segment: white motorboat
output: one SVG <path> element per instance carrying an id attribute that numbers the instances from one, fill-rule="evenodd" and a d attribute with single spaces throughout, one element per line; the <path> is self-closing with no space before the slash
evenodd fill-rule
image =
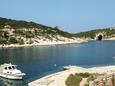
<path id="1" fill-rule="evenodd" d="M 12 79 L 22 79 L 25 74 L 26 76 L 26 74 L 21 72 L 21 71 L 16 68 L 16 65 L 14 65 L 10 63 L 11 64 L 2 64 L 0 67 L 0 76 L 5 78 Z"/>

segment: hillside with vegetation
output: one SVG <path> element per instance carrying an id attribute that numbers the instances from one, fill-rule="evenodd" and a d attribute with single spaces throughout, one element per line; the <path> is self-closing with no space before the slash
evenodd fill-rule
<path id="1" fill-rule="evenodd" d="M 97 34 L 102 33 L 105 39 L 113 37 L 115 37 L 115 28 L 113 27 L 114 28 L 109 28 L 101 29 L 97 29 L 89 31 L 77 33 L 75 35 L 76 37 L 83 38 L 95 39 L 96 35 Z"/>
<path id="2" fill-rule="evenodd" d="M 64 42 L 76 41 L 77 38 L 74 35 L 67 32 L 65 32 L 61 30 L 56 26 L 57 27 L 51 27 L 36 23 L 31 21 L 31 22 L 15 20 L 4 18 L 0 17 L 0 44 L 4 45 L 6 44 L 10 45 L 11 44 L 21 44 L 19 45 L 26 44 L 38 44 L 49 43 Z"/>
<path id="3" fill-rule="evenodd" d="M 91 39 L 95 39 L 95 38 L 98 33 L 102 33 L 104 37 L 102 37 L 106 39 L 110 38 L 115 37 L 115 28 L 111 28 L 99 29 L 83 32 L 78 33 L 74 34 L 62 31 L 63 30 L 60 30 L 58 26 L 54 27 L 50 27 L 45 25 L 39 24 L 31 21 L 29 22 L 21 20 L 16 20 L 4 18 L 0 17 L 0 45 L 4 45 L 17 44 L 22 45 L 27 44 L 40 45 L 40 44 L 44 45 L 49 43 L 50 44 L 55 44 L 72 43 L 80 43 L 86 41 L 86 39 L 90 40 Z"/>

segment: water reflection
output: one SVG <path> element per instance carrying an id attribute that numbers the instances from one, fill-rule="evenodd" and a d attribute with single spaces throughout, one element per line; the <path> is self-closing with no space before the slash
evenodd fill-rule
<path id="1" fill-rule="evenodd" d="M 25 80 L 12 80 L 0 77 L 0 86 L 27 86 L 25 82 L 23 81 Z"/>

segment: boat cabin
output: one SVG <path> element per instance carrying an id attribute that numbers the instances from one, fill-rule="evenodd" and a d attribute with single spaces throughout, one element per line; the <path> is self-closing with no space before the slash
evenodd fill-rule
<path id="1" fill-rule="evenodd" d="M 3 68 L 6 70 L 13 70 L 17 68 L 14 66 L 7 66 Z"/>
<path id="2" fill-rule="evenodd" d="M 0 66 L 0 72 L 4 72 L 3 71 L 5 72 L 6 71 L 12 71 L 16 69 L 16 65 L 8 64 L 4 64 Z"/>

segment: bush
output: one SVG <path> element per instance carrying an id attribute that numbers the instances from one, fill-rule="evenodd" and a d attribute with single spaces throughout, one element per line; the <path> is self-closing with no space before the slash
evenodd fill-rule
<path id="1" fill-rule="evenodd" d="M 95 74 L 95 73 L 91 75 L 90 75 L 87 80 L 88 82 L 91 81 L 95 80 L 97 77 L 98 75 L 99 77 L 99 74 Z"/>
<path id="2" fill-rule="evenodd" d="M 9 39 L 9 43 L 13 44 L 17 43 L 17 41 L 15 37 L 10 37 Z"/>
<path id="3" fill-rule="evenodd" d="M 79 86 L 79 84 L 82 79 L 82 77 L 78 75 L 78 76 L 71 74 L 67 79 L 65 83 L 66 83 L 67 86 Z"/>
<path id="4" fill-rule="evenodd" d="M 67 86 L 79 86 L 80 82 L 81 82 L 82 78 L 87 78 L 93 75 L 89 73 L 76 73 L 75 75 L 71 74 L 67 79 L 65 83 L 66 83 Z M 87 85 L 86 84 L 86 86 L 87 86 Z"/>
<path id="5" fill-rule="evenodd" d="M 7 39 L 4 38 L 0 38 L 0 44 L 7 44 Z"/>
<path id="6" fill-rule="evenodd" d="M 78 75 L 82 77 L 82 78 L 86 78 L 90 76 L 92 74 L 86 73 L 80 73 L 75 75 L 78 76 Z"/>
<path id="7" fill-rule="evenodd" d="M 18 43 L 21 45 L 25 44 L 24 43 L 24 40 L 22 39 L 18 39 Z"/>

